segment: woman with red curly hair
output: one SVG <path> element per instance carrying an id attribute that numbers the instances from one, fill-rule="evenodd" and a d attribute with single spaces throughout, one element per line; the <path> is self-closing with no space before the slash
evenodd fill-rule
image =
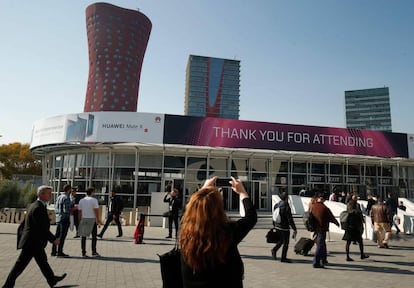
<path id="1" fill-rule="evenodd" d="M 245 210 L 245 216 L 236 221 L 231 221 L 227 216 L 224 209 L 223 199 L 218 187 L 215 185 L 218 177 L 214 177 L 205 181 L 203 187 L 192 195 L 186 207 L 182 220 L 179 241 L 182 256 L 181 260 L 182 274 L 184 287 L 243 287 L 243 283 L 244 269 L 242 260 L 239 252 L 237 246 L 248 233 L 253 228 L 257 221 L 257 213 L 241 181 L 232 177 L 229 184 L 234 192 L 238 194 Z"/>

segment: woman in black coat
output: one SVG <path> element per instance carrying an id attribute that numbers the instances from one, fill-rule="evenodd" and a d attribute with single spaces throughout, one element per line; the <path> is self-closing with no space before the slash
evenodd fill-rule
<path id="1" fill-rule="evenodd" d="M 347 224 L 344 235 L 342 239 L 346 241 L 346 252 L 347 256 L 346 261 L 354 261 L 349 255 L 349 250 L 351 242 L 356 242 L 359 244 L 360 252 L 360 258 L 363 259 L 370 257 L 364 253 L 364 247 L 363 243 L 362 234 L 364 229 L 363 226 L 364 220 L 362 212 L 358 205 L 357 200 L 350 200 L 347 204 L 347 211 L 348 213 Z"/>
<path id="2" fill-rule="evenodd" d="M 195 287 L 200 288 L 208 288 L 212 287 L 216 288 L 227 287 L 239 288 L 243 287 L 243 280 L 244 272 L 243 263 L 240 255 L 237 246 L 248 233 L 253 228 L 257 221 L 257 216 L 256 211 L 241 181 L 232 177 L 230 182 L 232 190 L 239 195 L 241 201 L 244 207 L 245 216 L 236 221 L 229 220 L 225 213 L 222 196 L 215 184 L 218 177 L 206 180 L 203 187 L 192 195 L 187 205 L 182 220 L 180 235 L 181 263 L 183 282 L 185 288 Z"/>

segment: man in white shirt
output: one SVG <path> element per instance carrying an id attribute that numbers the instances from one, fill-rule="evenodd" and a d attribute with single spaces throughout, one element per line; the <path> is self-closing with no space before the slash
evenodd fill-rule
<path id="1" fill-rule="evenodd" d="M 99 215 L 99 204 L 96 198 L 93 197 L 95 189 L 91 187 L 86 190 L 87 196 L 81 199 L 79 203 L 79 236 L 81 236 L 81 241 L 82 257 L 87 259 L 86 250 L 86 238 L 92 233 L 92 257 L 100 257 L 96 250 L 97 236 L 97 225 L 102 225 Z"/>

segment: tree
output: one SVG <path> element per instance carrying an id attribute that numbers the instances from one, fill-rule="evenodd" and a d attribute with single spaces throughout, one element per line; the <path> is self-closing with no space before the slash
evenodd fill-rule
<path id="1" fill-rule="evenodd" d="M 16 142 L 0 146 L 0 173 L 4 179 L 12 179 L 14 175 L 20 175 L 18 174 L 29 175 L 41 175 L 42 171 L 41 160 L 33 154 L 31 152 L 29 148 L 29 144 L 24 144 Z"/>

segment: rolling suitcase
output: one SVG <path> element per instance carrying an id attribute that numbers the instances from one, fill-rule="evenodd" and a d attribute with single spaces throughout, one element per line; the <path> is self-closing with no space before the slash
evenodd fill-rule
<path id="1" fill-rule="evenodd" d="M 301 237 L 295 245 L 294 248 L 295 253 L 298 254 L 304 255 L 306 256 L 312 248 L 314 244 L 314 240 L 313 240 L 309 238 Z"/>

